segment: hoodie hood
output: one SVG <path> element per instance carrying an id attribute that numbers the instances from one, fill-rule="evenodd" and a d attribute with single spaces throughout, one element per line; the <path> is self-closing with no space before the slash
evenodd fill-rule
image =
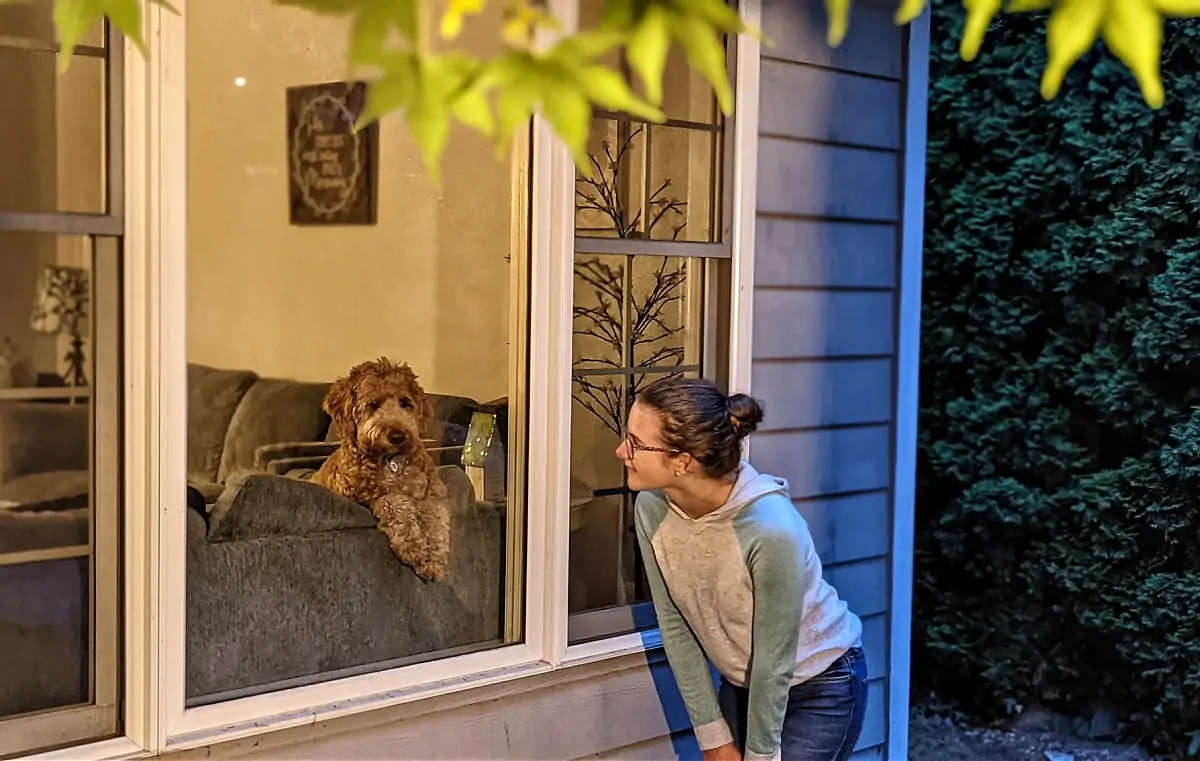
<path id="1" fill-rule="evenodd" d="M 740 464 L 739 474 L 728 499 L 721 507 L 699 518 L 692 518 L 676 506 L 668 502 L 672 511 L 689 520 L 708 521 L 727 519 L 735 516 L 748 504 L 768 494 L 781 493 L 786 497 L 790 491 L 786 479 L 760 473 L 747 461 L 743 460 Z"/>

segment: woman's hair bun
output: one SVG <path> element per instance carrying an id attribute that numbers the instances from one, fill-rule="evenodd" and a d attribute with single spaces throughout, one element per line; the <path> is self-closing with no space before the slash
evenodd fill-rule
<path id="1" fill-rule="evenodd" d="M 765 411 L 759 401 L 746 394 L 736 393 L 729 397 L 727 403 L 731 423 L 738 438 L 742 438 L 754 432 L 763 420 Z"/>

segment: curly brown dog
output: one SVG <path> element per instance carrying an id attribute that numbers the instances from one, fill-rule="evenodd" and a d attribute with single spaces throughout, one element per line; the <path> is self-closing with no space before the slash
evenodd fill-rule
<path id="1" fill-rule="evenodd" d="M 330 415 L 340 438 L 340 447 L 323 464 L 312 480 L 371 509 L 398 560 L 410 566 L 424 581 L 440 581 L 447 571 L 450 549 L 450 517 L 447 491 L 420 437 L 422 422 L 433 413 L 415 374 L 408 366 L 383 358 L 354 366 L 346 377 L 337 379 L 324 399 L 324 410 Z"/>

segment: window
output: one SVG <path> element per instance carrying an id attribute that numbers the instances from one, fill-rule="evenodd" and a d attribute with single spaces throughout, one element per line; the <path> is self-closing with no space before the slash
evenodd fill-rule
<path id="1" fill-rule="evenodd" d="M 49 2 L 0 6 L 0 183 L 0 756 L 18 755 L 58 745 L 106 738 L 120 733 L 119 693 L 121 613 L 119 595 L 121 513 L 121 229 L 121 42 L 99 25 L 86 36 L 68 72 L 60 72 Z"/>
<path id="2" fill-rule="evenodd" d="M 522 642 L 526 322 L 530 140 L 523 135 L 502 163 L 484 138 L 456 127 L 443 160 L 440 189 L 429 178 L 400 115 L 356 134 L 349 129 L 365 92 L 345 77 L 347 22 L 262 0 L 204 0 L 187 5 L 188 104 L 187 373 L 186 705 L 193 707 Z M 503 4 L 490 3 L 486 14 L 468 21 L 461 44 L 493 45 Z M 410 367 L 416 380 L 400 369 L 370 365 L 345 382 L 352 369 L 381 357 Z M 449 543 L 449 566 L 440 579 L 435 556 Z M 445 498 L 423 490 L 428 478 L 445 486 Z M 442 510 L 449 513 L 448 537 L 437 525 Z"/>
<path id="3" fill-rule="evenodd" d="M 625 418 L 638 390 L 658 379 L 675 375 L 702 376 L 724 381 L 729 281 L 725 202 L 722 179 L 727 166 L 726 126 L 709 85 L 689 68 L 679 51 L 672 47 L 664 79 L 666 123 L 649 125 L 618 113 L 597 113 L 589 145 L 593 175 L 578 174 L 576 186 L 569 591 L 569 642 L 576 643 L 656 626 L 634 533 L 633 510 L 635 495 L 626 487 L 623 466 L 614 454 L 624 435 Z M 596 22 L 603 4 L 596 1 L 582 3 L 583 25 Z"/>

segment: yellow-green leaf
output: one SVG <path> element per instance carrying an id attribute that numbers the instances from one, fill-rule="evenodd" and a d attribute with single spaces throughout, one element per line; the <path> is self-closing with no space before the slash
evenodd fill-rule
<path id="1" fill-rule="evenodd" d="M 627 44 L 627 58 L 631 66 L 641 79 L 648 100 L 655 105 L 661 104 L 663 95 L 663 79 L 670 43 L 670 19 L 666 11 L 659 7 L 653 5 L 644 15 L 636 27 Z"/>
<path id="2" fill-rule="evenodd" d="M 476 15 L 484 10 L 484 0 L 449 0 L 448 8 L 444 14 L 441 23 L 441 33 L 444 39 L 455 39 L 461 32 L 465 17 L 469 15 Z"/>
<path id="3" fill-rule="evenodd" d="M 1133 73 L 1148 104 L 1156 109 L 1163 105 L 1164 93 L 1160 73 L 1160 63 L 1162 47 L 1162 19 L 1150 0 L 1112 0 L 1103 28 L 1105 41 L 1109 48 Z"/>
<path id="4" fill-rule="evenodd" d="M 977 56 L 988 27 L 1001 8 L 1002 0 L 963 0 L 963 5 L 967 12 L 967 18 L 960 47 L 960 54 L 964 61 L 973 61 Z M 1108 0 L 1092 0 L 1096 2 L 1105 2 Z"/>
<path id="5" fill-rule="evenodd" d="M 499 120 L 496 139 L 496 156 L 505 156 L 517 128 L 527 123 L 532 116 L 535 106 L 533 93 L 529 90 L 520 86 L 510 85 L 502 90 L 498 99 L 497 107 Z"/>
<path id="6" fill-rule="evenodd" d="M 827 42 L 832 48 L 840 45 L 848 32 L 850 8 L 850 0 L 825 0 L 825 6 L 827 17 Z"/>
<path id="7" fill-rule="evenodd" d="M 548 88 L 547 96 L 541 103 L 541 110 L 556 134 L 569 150 L 578 167 L 585 168 L 590 164 L 587 152 L 587 145 L 592 115 L 592 107 L 584 95 L 570 86 L 554 85 Z"/>
<path id="8" fill-rule="evenodd" d="M 486 136 L 492 136 L 495 126 L 487 96 L 488 82 L 482 77 L 484 67 L 481 62 L 464 53 L 449 53 L 442 57 L 443 63 L 450 76 L 451 88 L 449 99 L 451 113 L 458 121 L 477 130 Z"/>
<path id="9" fill-rule="evenodd" d="M 1048 100 L 1056 97 L 1066 74 L 1071 67 L 1094 43 L 1106 15 L 1106 4 L 1092 0 L 1060 0 L 1047 23 L 1046 40 L 1048 59 L 1041 83 L 1041 95 Z"/>
<path id="10" fill-rule="evenodd" d="M 895 23 L 902 25 L 907 24 L 919 17 L 923 11 L 926 4 L 926 0 L 901 0 L 901 3 L 896 12 L 895 17 Z"/>
<path id="11" fill-rule="evenodd" d="M 725 48 L 716 32 L 702 20 L 694 16 L 687 16 L 682 19 L 676 32 L 676 36 L 682 47 L 691 66 L 707 80 L 713 88 L 722 112 L 728 116 L 732 113 L 734 104 L 732 88 L 728 79 Z"/>
<path id="12" fill-rule="evenodd" d="M 357 127 L 363 127 L 389 113 L 406 109 L 410 106 L 417 86 L 418 66 L 416 59 L 408 54 L 393 54 L 386 62 L 385 73 L 381 78 L 368 84 L 364 107 L 357 120 Z"/>
<path id="13" fill-rule="evenodd" d="M 745 33 L 762 38 L 761 31 L 748 26 L 734 7 L 724 0 L 684 0 L 687 12 L 702 19 L 719 31 L 731 34 Z"/>
<path id="14" fill-rule="evenodd" d="M 1036 12 L 1051 9 L 1055 4 L 1055 0 L 1007 0 L 1003 9 L 1009 13 L 1021 13 Z"/>
<path id="15" fill-rule="evenodd" d="M 1157 0 L 1154 4 L 1157 10 L 1163 15 L 1175 17 L 1195 17 L 1200 16 L 1200 0 Z"/>
<path id="16" fill-rule="evenodd" d="M 660 110 L 636 97 L 622 77 L 612 70 L 600 65 L 591 65 L 572 72 L 583 91 L 592 102 L 611 110 L 624 112 L 641 119 L 658 122 L 663 120 L 664 116 Z"/>

